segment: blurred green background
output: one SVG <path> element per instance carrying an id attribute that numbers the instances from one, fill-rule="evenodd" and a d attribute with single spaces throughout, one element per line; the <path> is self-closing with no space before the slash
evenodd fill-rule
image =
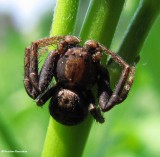
<path id="1" fill-rule="evenodd" d="M 158 18 L 152 28 L 141 51 L 141 59 L 137 66 L 135 79 L 133 87 L 126 101 L 109 112 L 105 114 L 106 122 L 102 125 L 95 122 L 93 124 L 84 153 L 84 157 L 136 157 L 160 157 L 160 69 L 160 18 Z M 20 22 L 27 24 L 21 27 L 17 27 L 16 21 L 13 17 L 11 12 L 0 12 L 0 152 L 0 156 L 8 157 L 17 156 L 19 155 L 16 153 L 5 153 L 1 150 L 23 150 L 28 152 L 26 153 L 21 153 L 20 156 L 39 157 L 42 151 L 49 119 L 48 106 L 47 104 L 42 108 L 37 107 L 32 99 L 29 98 L 24 89 L 23 84 L 23 68 L 24 48 L 30 44 L 33 41 L 43 37 L 49 36 L 49 32 L 52 20 L 53 7 L 47 10 L 49 11 L 41 11 L 43 7 L 38 11 L 45 13 L 40 18 L 40 20 L 32 20 L 32 27 L 24 31 L 23 27 L 27 27 L 31 23 L 25 23 L 25 20 Z M 119 45 L 125 30 L 137 6 L 138 1 L 133 2 L 128 0 L 125 5 L 122 14 L 111 48 L 115 52 Z"/>

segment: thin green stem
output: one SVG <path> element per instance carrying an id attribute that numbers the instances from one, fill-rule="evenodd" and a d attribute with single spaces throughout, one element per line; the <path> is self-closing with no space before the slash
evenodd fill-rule
<path id="1" fill-rule="evenodd" d="M 54 119 L 50 118 L 49 126 L 48 129 L 45 143 L 43 152 L 42 157 L 51 157 L 55 156 L 66 157 L 70 157 L 74 156 L 78 157 L 82 156 L 83 150 L 85 146 L 86 141 L 88 136 L 91 125 L 90 121 L 92 120 L 90 118 L 86 119 L 86 121 L 79 125 L 75 126 L 64 126 L 55 121 Z"/>
<path id="2" fill-rule="evenodd" d="M 92 0 L 89 7 L 88 12 L 82 27 L 80 34 L 80 36 L 84 41 L 90 39 L 99 41 L 102 44 L 109 47 L 111 43 L 115 30 L 116 27 L 122 10 L 125 0 L 116 0 L 118 1 L 112 0 L 102 0 L 96 1 L 98 0 Z"/>
<path id="3" fill-rule="evenodd" d="M 129 27 L 127 31 L 123 41 L 118 51 L 119 55 L 123 57 L 128 63 L 133 63 L 133 62 L 139 54 L 140 50 L 142 47 L 149 32 L 154 22 L 160 11 L 160 1 L 152 0 L 143 0 L 139 6 Z"/>
<path id="4" fill-rule="evenodd" d="M 51 116 L 50 119 L 49 125 L 43 150 L 42 157 L 51 157 L 55 156 L 62 157 L 81 156 L 82 152 L 84 148 L 85 144 L 91 125 L 90 122 L 88 125 L 88 119 L 83 123 L 81 125 L 75 126 L 69 126 L 71 127 L 61 125 L 61 124 L 56 122 Z M 58 0 L 58 2 L 56 8 L 52 26 L 50 34 L 50 36 L 60 35 L 64 35 L 73 34 L 77 13 L 78 8 L 79 0 L 65 0 L 67 1 L 62 0 Z"/>
<path id="5" fill-rule="evenodd" d="M 51 29 L 50 36 L 61 35 L 66 35 L 73 34 L 75 24 L 77 15 L 79 0 L 57 0 L 57 4 L 55 10 L 55 12 Z"/>
<path id="6" fill-rule="evenodd" d="M 88 118 L 84 122 L 79 125 L 75 126 L 64 126 L 58 123 L 51 117 L 50 120 L 43 151 L 42 153 L 42 157 L 51 157 L 55 156 L 62 157 L 70 157 L 74 156 L 78 157 L 82 156 L 86 141 L 88 137 L 92 123 L 92 119 L 89 115 Z M 94 39 L 104 44 L 108 43 L 110 45 L 121 11 L 125 0 L 117 0 L 115 9 L 115 1 L 111 0 L 100 0 L 98 3 L 96 0 L 92 0 L 92 2 L 81 30 L 80 36 L 83 41 L 90 39 Z M 73 34 L 77 13 L 78 5 L 79 1 L 73 0 L 58 0 L 55 12 L 54 19 L 51 31 L 50 36 L 60 35 L 64 35 Z M 103 30 L 101 31 L 95 31 L 95 27 Z M 93 15 L 96 19 L 91 19 Z M 105 32 L 105 37 L 103 36 Z M 94 25 L 94 27 L 91 26 Z"/>
<path id="7" fill-rule="evenodd" d="M 132 64 L 137 61 L 138 57 L 139 59 L 139 54 L 142 47 L 153 24 L 155 20 L 159 14 L 160 10 L 160 1 L 154 0 L 142 0 L 131 22 L 127 30 L 125 35 L 119 48 L 118 53 L 124 60 L 130 64 Z M 119 66 L 114 62 L 112 61 L 109 65 L 109 69 L 112 77 L 113 76 L 111 80 L 115 80 L 113 82 L 114 85 L 119 76 L 120 70 Z"/>

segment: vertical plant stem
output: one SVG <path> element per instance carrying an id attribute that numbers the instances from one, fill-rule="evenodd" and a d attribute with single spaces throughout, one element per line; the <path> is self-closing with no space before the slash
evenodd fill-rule
<path id="1" fill-rule="evenodd" d="M 80 34 L 80 36 L 84 41 L 89 39 L 96 40 L 102 44 L 109 47 L 111 43 L 116 27 L 122 10 L 125 0 L 102 0 L 96 1 L 98 0 L 92 0 L 89 7 L 88 12 L 82 27 Z"/>
<path id="2" fill-rule="evenodd" d="M 57 0 L 56 8 L 55 9 L 54 16 L 51 29 L 50 36 L 62 35 L 66 35 L 73 34 L 73 32 L 75 24 L 78 8 L 79 0 Z"/>
<path id="3" fill-rule="evenodd" d="M 85 145 L 91 126 L 92 122 L 92 118 L 89 116 L 84 122 L 79 125 L 75 126 L 64 126 L 58 123 L 51 117 L 48 128 L 45 142 L 44 147 L 42 154 L 42 157 L 70 157 L 74 156 L 78 157 L 82 156 Z M 109 45 L 113 37 L 114 32 L 125 0 L 119 0 L 115 1 L 111 0 L 103 0 L 97 1 L 93 0 L 89 10 L 87 14 L 87 18 L 85 19 L 84 24 L 81 31 L 80 36 L 83 41 L 91 38 L 106 44 L 108 41 L 108 45 Z M 57 6 L 55 11 L 54 20 L 51 31 L 50 36 L 60 35 L 64 35 L 73 34 L 79 1 L 73 0 L 58 0 Z M 94 29 L 98 27 L 100 29 L 98 34 Z M 115 2 L 119 9 L 114 8 Z M 94 15 L 95 19 L 90 18 Z M 89 33 L 85 36 L 86 31 Z M 96 15 L 95 12 L 99 12 Z M 94 26 L 92 29 L 92 24 Z M 112 21 L 111 19 L 112 16 Z M 105 38 L 104 36 L 105 33 Z"/>
<path id="4" fill-rule="evenodd" d="M 141 2 L 130 24 L 123 39 L 118 51 L 118 53 L 124 60 L 130 64 L 132 64 L 138 59 L 140 51 L 143 45 L 152 26 L 155 20 L 159 14 L 160 10 L 160 1 L 154 0 L 141 0 Z M 113 80 L 113 83 L 114 85 L 119 76 L 120 70 L 119 66 L 114 62 L 112 60 L 109 65 L 109 69 L 112 77 L 111 80 Z"/>
<path id="5" fill-rule="evenodd" d="M 62 157 L 69 157 L 73 156 L 80 157 L 84 148 L 87 137 L 91 126 L 90 119 L 87 119 L 85 122 L 80 125 L 76 126 L 69 126 L 71 127 L 61 125 L 61 124 L 56 122 L 51 116 L 48 128 L 45 142 L 44 147 L 42 154 L 42 157 L 55 157 L 53 156 Z M 50 36 L 61 35 L 65 35 L 72 34 L 73 32 L 76 18 L 79 1 L 80 0 L 58 0 L 56 8 L 52 26 L 50 34 Z"/>

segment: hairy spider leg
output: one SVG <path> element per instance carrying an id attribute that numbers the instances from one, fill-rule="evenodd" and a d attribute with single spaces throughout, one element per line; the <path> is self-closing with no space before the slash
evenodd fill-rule
<path id="1" fill-rule="evenodd" d="M 111 88 L 110 87 L 110 81 L 109 74 L 107 69 L 101 66 L 100 65 L 98 70 L 100 75 L 97 81 L 98 89 L 99 107 L 100 106 L 102 108 L 104 108 L 108 102 L 112 94 L 113 93 Z"/>
<path id="2" fill-rule="evenodd" d="M 24 84 L 26 91 L 30 97 L 34 99 L 35 98 L 40 94 L 40 92 L 34 88 L 33 87 L 32 83 L 31 83 L 29 75 L 30 73 L 30 50 L 31 49 L 27 48 L 25 50 L 24 66 Z"/>
<path id="3" fill-rule="evenodd" d="M 30 63 L 29 72 L 30 70 L 29 75 L 29 77 L 32 84 L 36 90 L 40 92 L 38 86 L 38 47 L 37 43 L 32 43 L 32 45 L 30 51 Z"/>
<path id="4" fill-rule="evenodd" d="M 30 50 L 30 75 L 29 73 L 30 80 L 32 83 L 32 84 L 37 91 L 40 91 L 39 84 L 38 68 L 38 50 L 39 48 L 51 45 L 56 44 L 60 41 L 59 40 L 63 39 L 65 37 L 60 36 L 56 36 L 56 37 L 45 38 L 40 40 L 38 40 L 32 43 Z M 51 56 L 52 54 L 53 53 L 55 53 L 51 51 Z M 59 55 L 57 54 L 59 53 L 55 54 L 55 55 Z"/>
<path id="5" fill-rule="evenodd" d="M 64 36 L 54 36 L 52 37 L 51 37 L 47 38 L 49 37 L 41 39 L 34 42 L 32 44 L 36 43 L 38 46 L 38 48 L 47 46 L 51 45 L 58 44 L 60 40 L 62 40 L 66 37 Z"/>
<path id="6" fill-rule="evenodd" d="M 27 84 L 25 82 L 26 90 L 27 88 L 27 93 L 31 93 L 29 95 L 33 98 L 35 99 L 39 94 L 43 93 L 50 83 L 52 78 L 53 78 L 54 73 L 53 73 L 55 66 L 55 61 L 58 55 L 59 54 L 55 52 L 57 51 L 51 51 L 46 59 L 45 63 L 44 64 L 40 73 L 39 75 L 38 72 L 38 55 L 35 47 L 33 46 L 35 48 L 34 51 L 30 51 L 29 49 L 26 49 L 27 55 L 26 53 L 25 60 L 27 66 L 25 66 L 25 81 L 27 77 L 28 81 L 29 79 L 29 83 Z M 28 85 L 30 85 L 30 88 L 27 87 L 29 87 Z M 29 63 L 26 62 L 30 61 L 29 62 Z"/>
<path id="7" fill-rule="evenodd" d="M 65 46 L 68 44 L 72 43 L 73 44 L 75 39 L 75 42 L 76 44 L 80 42 L 81 41 L 77 39 L 79 38 L 74 37 L 74 40 L 72 40 L 71 36 L 56 36 L 54 37 L 46 38 L 39 40 L 36 41 L 32 43 L 31 47 L 30 58 L 30 79 L 34 87 L 38 90 L 42 91 L 46 88 L 45 81 L 45 80 L 49 79 L 50 81 L 50 76 L 48 75 L 48 77 L 43 75 L 44 74 L 47 74 L 45 71 L 49 70 L 51 67 L 50 63 L 55 60 L 56 56 L 58 56 L 60 52 L 59 51 L 55 52 L 56 51 L 51 51 L 51 53 L 49 57 L 47 59 L 44 68 L 45 70 L 42 69 L 42 74 L 39 76 L 42 76 L 43 78 L 40 77 L 40 87 L 39 84 L 38 67 L 38 50 L 39 48 L 55 44 L 59 44 L 59 46 L 64 46 L 62 43 L 65 42 Z M 44 78 L 45 76 L 46 78 L 46 79 Z M 45 68 L 47 67 L 48 69 Z"/>
<path id="8" fill-rule="evenodd" d="M 133 65 L 130 69 L 130 71 L 128 79 L 120 95 L 120 96 L 122 100 L 122 101 L 118 102 L 120 103 L 124 100 L 127 98 L 129 92 L 133 82 L 135 73 L 135 68 Z"/>
<path id="9" fill-rule="evenodd" d="M 54 44 L 58 43 L 59 40 L 65 38 L 61 36 L 57 36 L 59 37 L 53 37 L 39 40 L 35 42 L 33 42 L 31 47 L 25 49 L 24 70 L 25 71 L 24 78 L 24 82 L 25 88 L 29 96 L 34 99 L 40 94 L 40 90 L 38 81 L 39 76 L 38 75 L 38 48 Z M 42 82 L 39 84 L 43 84 L 43 83 L 42 79 L 40 82 Z M 53 52 L 52 51 L 50 55 L 52 55 Z M 51 60 L 53 60 L 52 57 Z"/>
<path id="10" fill-rule="evenodd" d="M 39 95 L 45 91 L 51 81 L 52 77 L 53 77 L 53 73 L 55 66 L 54 62 L 56 62 L 56 61 L 59 56 L 59 52 L 57 51 L 51 51 L 46 59 L 46 60 L 41 70 L 40 74 L 38 74 L 38 50 L 39 48 L 51 45 L 60 43 L 61 40 L 67 39 L 68 44 L 70 44 L 69 42 L 73 43 L 73 42 L 70 38 L 70 36 L 53 36 L 55 37 L 46 38 L 38 40 L 32 43 L 31 47 L 25 49 L 25 65 L 24 72 L 25 70 L 24 84 L 27 92 L 30 97 L 34 99 Z M 77 39 L 76 42 L 81 42 L 75 36 L 75 39 Z"/>
<path id="11" fill-rule="evenodd" d="M 97 122 L 102 123 L 104 122 L 104 118 L 101 113 L 100 109 L 96 107 L 95 103 L 95 99 L 91 91 L 92 90 L 88 90 L 84 93 L 86 93 L 87 99 L 89 102 L 88 101 L 89 104 L 88 109 L 91 114 L 95 119 Z"/>
<path id="12" fill-rule="evenodd" d="M 44 93 L 38 96 L 35 101 L 36 101 L 37 105 L 39 106 L 43 106 L 43 104 L 45 104 L 56 92 L 60 89 L 60 85 L 57 83 L 58 84 L 54 85 Z"/>
<path id="13" fill-rule="evenodd" d="M 127 87 L 128 85 L 127 89 L 128 88 L 130 89 L 132 85 L 134 77 L 134 73 L 135 69 L 134 67 L 130 67 L 122 58 L 113 52 L 109 50 L 103 46 L 100 46 L 102 50 L 106 52 L 107 54 L 111 56 L 113 60 L 119 64 L 119 65 L 123 67 L 123 70 L 118 83 L 108 102 L 105 106 L 101 106 L 103 112 L 107 111 L 114 107 L 116 105 L 122 102 L 123 101 L 124 101 L 128 94 L 129 90 L 126 90 L 126 85 Z M 122 93 L 124 94 L 121 94 Z"/>
<path id="14" fill-rule="evenodd" d="M 44 64 L 43 65 L 39 75 L 39 89 L 41 92 L 45 91 L 51 82 L 53 77 L 55 74 L 56 65 L 59 58 L 59 53 L 58 55 L 57 51 L 51 51 L 48 55 L 46 59 Z"/>

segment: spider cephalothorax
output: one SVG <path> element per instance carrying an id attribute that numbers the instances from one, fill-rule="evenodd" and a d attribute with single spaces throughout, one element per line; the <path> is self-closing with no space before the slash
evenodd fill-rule
<path id="1" fill-rule="evenodd" d="M 35 99 L 38 106 L 42 106 L 47 100 L 51 98 L 49 108 L 51 116 L 59 122 L 65 125 L 74 125 L 78 124 L 84 120 L 87 115 L 89 110 L 91 114 L 98 122 L 103 123 L 104 119 L 101 113 L 110 110 L 114 106 L 124 101 L 127 96 L 133 82 L 135 68 L 130 66 L 120 57 L 97 42 L 92 40 L 86 41 L 83 47 L 79 45 L 80 41 L 77 37 L 73 36 L 55 36 L 57 37 L 46 38 L 32 43 L 31 47 L 25 49 L 24 82 L 25 88 L 28 94 L 31 98 Z M 102 52 L 106 52 L 106 54 L 110 55 L 113 60 L 123 67 L 123 71 L 114 91 L 112 91 L 110 87 L 109 74 L 106 68 L 103 67 L 100 63 L 102 56 Z M 53 45 L 57 43 L 57 48 L 49 53 L 44 63 L 39 73 L 38 71 L 38 57 L 39 49 L 48 46 Z M 92 94 L 91 89 L 97 83 L 98 89 L 99 106 L 97 107 L 95 104 L 95 100 Z M 54 76 L 57 82 L 54 86 L 49 87 Z"/>

